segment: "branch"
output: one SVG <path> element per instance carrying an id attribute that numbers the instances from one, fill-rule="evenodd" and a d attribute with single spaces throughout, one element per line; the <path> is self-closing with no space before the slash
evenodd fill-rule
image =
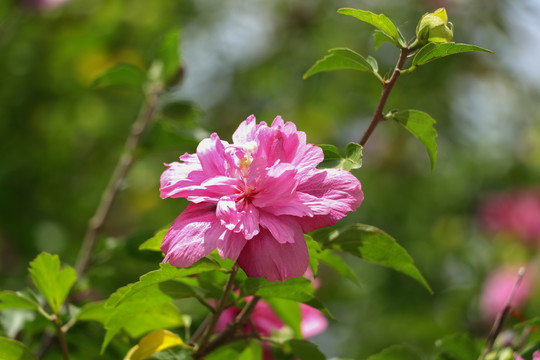
<path id="1" fill-rule="evenodd" d="M 369 126 L 359 142 L 359 143 L 363 148 L 380 121 L 384 120 L 383 110 L 389 96 L 397 80 L 401 74 L 401 71 L 410 51 L 407 47 L 401 49 L 400 56 L 397 63 L 393 73 L 390 79 L 383 82 L 383 89 L 377 106 Z"/>
<path id="2" fill-rule="evenodd" d="M 59 320 L 57 316 L 53 314 L 50 318 L 50 319 L 53 323 L 56 329 L 60 345 L 64 360 L 69 360 L 69 355 L 65 334 L 62 328 Z"/>
<path id="3" fill-rule="evenodd" d="M 143 133 L 150 122 L 156 109 L 160 92 L 161 92 L 161 85 L 154 84 L 148 91 L 145 103 L 142 107 L 136 120 L 132 125 L 130 134 L 125 144 L 123 152 L 119 160 L 106 188 L 103 193 L 99 204 L 94 215 L 89 221 L 85 236 L 76 261 L 75 268 L 78 278 L 84 274 L 89 264 L 91 253 L 96 241 L 98 232 L 102 228 L 114 201 L 119 191 L 128 171 L 132 164 L 134 159 L 134 154 Z"/>

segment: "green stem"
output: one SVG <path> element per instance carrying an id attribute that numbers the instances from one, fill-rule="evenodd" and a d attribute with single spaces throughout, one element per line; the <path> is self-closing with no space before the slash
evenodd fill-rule
<path id="1" fill-rule="evenodd" d="M 407 58 L 410 51 L 407 47 L 401 49 L 400 56 L 397 63 L 393 73 L 390 79 L 384 81 L 381 96 L 378 103 L 369 126 L 359 142 L 359 143 L 363 148 L 377 126 L 384 118 L 383 110 L 385 105 L 392 90 L 403 69 L 403 66 Z"/>
<path id="2" fill-rule="evenodd" d="M 58 315 L 53 315 L 49 318 L 53 323 L 56 329 L 60 345 L 64 360 L 69 360 L 69 355 L 66 338 L 65 337 L 65 333 L 62 328 L 59 320 L 57 316 Z"/>

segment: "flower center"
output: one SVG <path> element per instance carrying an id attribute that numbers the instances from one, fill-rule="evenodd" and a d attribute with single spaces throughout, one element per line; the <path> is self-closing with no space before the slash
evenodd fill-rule
<path id="1" fill-rule="evenodd" d="M 248 177 L 247 176 L 248 169 L 251 164 L 253 160 L 251 153 L 257 150 L 258 147 L 256 142 L 255 141 L 251 141 L 246 143 L 243 147 L 243 148 L 246 152 L 246 156 L 240 159 L 239 166 L 240 169 L 244 177 Z"/>

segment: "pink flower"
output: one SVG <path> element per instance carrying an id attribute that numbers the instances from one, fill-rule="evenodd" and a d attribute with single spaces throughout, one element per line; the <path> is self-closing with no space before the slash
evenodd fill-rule
<path id="1" fill-rule="evenodd" d="M 485 318 L 491 321 L 497 317 L 503 310 L 518 278 L 518 267 L 504 267 L 496 270 L 487 278 L 484 284 L 480 300 L 481 310 Z M 532 292 L 533 284 L 533 280 L 531 275 L 532 269 L 528 269 L 522 279 L 514 294 L 511 307 L 515 309 L 523 305 L 530 296 Z"/>
<path id="2" fill-rule="evenodd" d="M 533 352 L 533 356 L 532 360 L 540 360 L 540 350 Z M 514 360 L 525 360 L 522 357 L 515 353 L 514 354 Z"/>
<path id="3" fill-rule="evenodd" d="M 309 258 L 303 233 L 334 224 L 349 212 L 357 209 L 363 199 L 360 182 L 347 171 L 332 169 L 319 170 L 315 167 L 323 160 L 322 149 L 307 143 L 305 133 L 297 130 L 292 122 L 284 123 L 281 117 L 276 117 L 269 128 L 265 122 L 257 124 L 253 115 L 242 122 L 234 134 L 232 144 L 221 140 L 215 133 L 200 142 L 196 154 L 184 154 L 180 158 L 183 162 L 172 162 L 161 176 L 161 197 L 185 198 L 191 202 L 180 216 L 176 219 L 163 240 L 161 248 L 166 255 L 164 260 L 178 267 L 188 266 L 216 249 L 221 257 L 236 261 L 249 277 L 265 277 L 269 282 L 302 276 L 308 267 Z"/>
<path id="4" fill-rule="evenodd" d="M 529 244 L 540 243 L 540 192 L 537 190 L 523 190 L 518 192 L 498 194 L 488 198 L 480 207 L 479 215 L 480 223 L 484 229 L 490 232 L 496 232 L 507 233 L 517 237 L 525 242 Z"/>
<path id="5" fill-rule="evenodd" d="M 22 0 L 23 4 L 35 9 L 45 11 L 49 11 L 54 9 L 58 7 L 64 3 L 68 1 L 69 0 Z"/>

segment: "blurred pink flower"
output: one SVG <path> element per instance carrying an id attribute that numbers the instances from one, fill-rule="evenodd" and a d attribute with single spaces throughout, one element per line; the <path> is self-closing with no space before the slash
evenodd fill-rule
<path id="1" fill-rule="evenodd" d="M 509 193 L 505 193 L 492 196 L 486 199 L 479 209 L 479 218 L 481 226 L 487 231 L 496 233 L 498 232 L 510 234 L 517 237 L 528 244 L 540 244 L 540 191 L 536 189 Z"/>
<path id="2" fill-rule="evenodd" d="M 161 176 L 161 197 L 185 198 L 191 202 L 185 210 L 174 222 L 164 239 L 161 248 L 166 255 L 164 260 L 178 267 L 188 266 L 218 248 L 219 256 L 236 261 L 249 277 L 265 277 L 270 282 L 300 276 L 307 270 L 309 260 L 306 244 L 303 233 L 334 224 L 349 212 L 357 209 L 363 199 L 360 182 L 349 172 L 336 169 L 319 170 L 315 167 L 324 159 L 321 148 L 306 143 L 306 133 L 297 130 L 292 122 L 284 123 L 281 117 L 276 117 L 269 128 L 265 122 L 257 124 L 253 115 L 241 123 L 233 136 L 233 145 L 221 140 L 215 133 L 200 142 L 196 154 L 184 154 L 180 158 L 183 162 L 172 162 Z"/>
<path id="3" fill-rule="evenodd" d="M 494 320 L 503 310 L 518 278 L 518 267 L 503 267 L 496 270 L 488 277 L 484 283 L 480 300 L 480 304 L 481 310 L 486 320 Z M 516 309 L 523 305 L 532 293 L 533 284 L 532 269 L 528 269 L 525 273 L 521 281 L 514 294 L 511 305 L 512 309 Z"/>
<path id="4" fill-rule="evenodd" d="M 532 360 L 540 360 L 540 350 L 536 351 L 533 354 Z M 514 360 L 525 360 L 522 357 L 515 353 L 514 354 Z"/>
<path id="5" fill-rule="evenodd" d="M 45 11 L 53 10 L 69 0 L 22 0 L 22 3 L 27 6 L 38 10 Z"/>

